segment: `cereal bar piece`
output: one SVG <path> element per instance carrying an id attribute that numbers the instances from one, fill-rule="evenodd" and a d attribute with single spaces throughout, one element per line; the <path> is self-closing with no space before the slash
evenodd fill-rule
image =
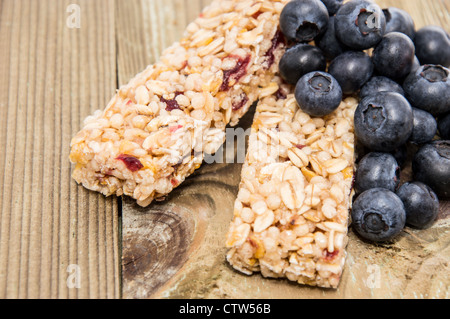
<path id="1" fill-rule="evenodd" d="M 276 88 L 268 86 L 278 67 L 278 62 L 285 49 L 285 40 L 278 28 L 281 10 L 289 0 L 216 0 L 202 12 L 198 18 L 187 27 L 184 38 L 164 51 L 158 63 L 149 66 L 118 91 L 104 111 L 98 111 L 86 119 L 84 128 L 72 139 L 70 161 L 76 165 L 72 177 L 87 188 L 108 195 L 129 195 L 136 199 L 139 205 L 147 207 L 154 199 L 163 197 L 185 180 L 203 161 L 204 153 L 213 154 L 224 142 L 226 124 L 235 125 L 257 99 L 263 86 L 266 91 Z"/>
<path id="2" fill-rule="evenodd" d="M 345 263 L 349 210 L 351 205 L 354 153 L 353 115 L 358 101 L 352 97 L 344 100 L 336 111 L 323 118 L 312 118 L 300 110 L 291 89 L 285 98 L 273 95 L 263 98 L 258 104 L 249 143 L 246 159 L 242 171 L 240 187 L 234 210 L 234 215 L 227 237 L 227 260 L 236 269 L 248 275 L 258 271 L 265 277 L 285 278 L 306 285 L 337 288 Z"/>

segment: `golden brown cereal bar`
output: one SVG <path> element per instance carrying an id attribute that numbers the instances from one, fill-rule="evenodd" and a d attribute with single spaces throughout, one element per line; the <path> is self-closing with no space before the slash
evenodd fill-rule
<path id="1" fill-rule="evenodd" d="M 96 112 L 85 120 L 85 127 L 72 139 L 70 159 L 76 166 L 73 172 L 74 179 L 89 189 L 108 195 L 128 195 L 136 199 L 139 205 L 147 206 L 155 199 L 166 195 L 196 169 L 200 166 L 205 153 L 213 153 L 223 144 L 226 124 L 235 125 L 257 99 L 262 87 L 270 91 L 269 84 L 278 67 L 278 62 L 285 49 L 284 38 L 278 30 L 279 16 L 287 0 L 216 0 L 210 6 L 206 7 L 198 18 L 187 27 L 184 38 L 167 49 L 156 64 L 149 66 L 119 90 L 104 110 Z"/>
<path id="2" fill-rule="evenodd" d="M 323 118 L 312 118 L 300 110 L 291 89 L 286 98 L 278 98 L 274 95 L 263 98 L 258 104 L 249 143 L 246 159 L 242 171 L 240 187 L 234 210 L 234 217 L 229 230 L 226 244 L 229 249 L 227 259 L 234 268 L 246 274 L 259 272 L 266 277 L 285 278 L 303 284 L 315 286 L 337 288 L 345 264 L 349 210 L 351 205 L 354 153 L 353 115 L 358 103 L 355 98 L 346 98 L 335 112 Z"/>

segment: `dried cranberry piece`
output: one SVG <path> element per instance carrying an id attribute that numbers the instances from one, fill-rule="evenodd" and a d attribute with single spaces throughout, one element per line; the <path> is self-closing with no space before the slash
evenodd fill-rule
<path id="1" fill-rule="evenodd" d="M 182 125 L 176 125 L 169 128 L 170 133 L 174 133 L 175 132 L 179 129 L 183 127 Z"/>
<path id="2" fill-rule="evenodd" d="M 127 167 L 130 171 L 134 172 L 138 171 L 144 167 L 140 161 L 135 157 L 129 155 L 121 154 L 115 159 L 120 160 L 127 166 Z"/>
<path id="3" fill-rule="evenodd" d="M 166 99 L 162 97 L 160 98 L 161 102 L 165 103 L 166 105 L 166 111 L 170 111 L 169 112 L 176 109 L 180 109 L 180 107 L 177 101 L 176 102 L 176 97 L 179 95 L 184 94 L 181 92 L 175 92 L 175 95 L 173 99 Z"/>
<path id="4" fill-rule="evenodd" d="M 286 99 L 287 97 L 287 96 L 286 92 L 282 89 L 280 88 L 275 94 L 277 100 L 279 100 Z"/>
<path id="5" fill-rule="evenodd" d="M 222 84 L 220 88 L 221 91 L 227 91 L 230 89 L 229 82 L 230 84 L 230 79 L 233 78 L 236 82 L 240 80 L 246 73 L 246 69 L 248 65 L 250 62 L 250 55 L 248 55 L 244 58 L 237 56 L 232 55 L 228 56 L 237 60 L 236 65 L 235 67 L 229 70 L 227 70 L 223 71 L 223 80 Z"/>
<path id="6" fill-rule="evenodd" d="M 325 249 L 323 253 L 324 259 L 327 261 L 331 261 L 339 254 L 339 250 L 335 249 L 333 252 L 329 252 L 328 249 Z"/>
<path id="7" fill-rule="evenodd" d="M 171 183 L 173 187 L 177 187 L 180 183 L 175 179 L 173 179 L 175 178 L 171 179 Z"/>
<path id="8" fill-rule="evenodd" d="M 279 29 L 272 40 L 272 45 L 265 55 L 268 59 L 267 60 L 268 65 L 267 68 L 270 68 L 273 64 L 275 60 L 274 52 L 277 47 L 282 44 L 286 44 L 286 40 L 283 34 Z"/>
<path id="9" fill-rule="evenodd" d="M 235 111 L 236 111 L 242 108 L 249 100 L 248 96 L 244 93 L 241 93 L 241 94 L 238 99 L 234 100 L 232 104 L 232 110 Z"/>

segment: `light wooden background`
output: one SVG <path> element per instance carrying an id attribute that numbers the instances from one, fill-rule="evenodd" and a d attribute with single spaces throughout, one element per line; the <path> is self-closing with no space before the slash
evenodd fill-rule
<path id="1" fill-rule="evenodd" d="M 208 229 L 203 223 L 181 227 L 187 231 L 176 237 L 177 243 L 189 242 L 179 259 L 174 255 L 170 261 L 177 267 L 171 272 L 166 269 L 145 269 L 145 275 L 137 272 L 135 256 L 129 260 L 128 250 L 137 249 L 132 237 L 148 226 L 139 216 L 146 213 L 136 208 L 133 202 L 116 198 L 107 198 L 84 189 L 71 179 L 71 166 L 68 160 L 70 139 L 80 128 L 83 119 L 97 109 L 104 108 L 118 86 L 127 82 L 132 76 L 157 59 L 162 49 L 179 39 L 184 28 L 211 0 L 0 0 L 0 298 L 100 298 L 171 297 L 195 298 L 208 297 L 245 297 L 246 291 L 232 286 L 220 286 L 208 267 L 202 268 L 202 262 L 219 262 L 236 282 L 240 281 L 252 289 L 261 278 L 249 279 L 227 269 L 220 255 L 214 257 L 198 255 L 194 261 L 198 267 L 189 271 L 191 284 L 173 285 L 174 273 L 181 269 L 189 254 L 200 247 L 199 236 L 188 232 Z M 223 168 L 206 166 L 194 178 L 207 185 L 222 183 L 216 194 L 231 206 L 223 208 L 228 214 L 212 218 L 219 235 L 208 238 L 210 249 L 221 246 L 221 236 L 231 219 L 233 195 L 237 190 L 239 165 L 225 171 L 222 179 L 215 174 Z M 415 18 L 417 28 L 429 24 L 442 25 L 450 32 L 450 0 L 378 0 L 383 7 L 390 5 L 404 8 Z M 424 297 L 448 297 L 448 282 L 439 279 L 414 296 L 414 288 L 421 285 L 417 278 L 410 278 L 408 285 L 399 287 L 400 293 L 363 292 L 359 296 Z M 200 198 L 189 190 L 193 185 L 188 182 L 176 195 L 190 195 L 191 207 L 171 207 L 170 219 L 160 220 L 163 225 L 178 225 L 187 221 L 192 211 L 208 212 L 215 198 L 200 202 L 209 207 L 195 206 L 192 201 Z M 326 292 L 308 289 L 299 294 L 297 285 L 268 281 L 262 286 L 287 288 L 288 297 L 327 297 Z M 438 256 L 441 249 L 445 260 L 438 259 L 439 274 L 448 274 L 448 235 L 446 241 L 428 241 L 436 246 Z M 71 13 L 66 10 L 71 3 L 81 7 L 81 28 L 69 28 L 66 23 Z M 68 288 L 68 265 L 79 265 L 80 288 Z M 396 256 L 383 253 L 387 248 L 374 247 L 385 263 L 391 265 Z M 163 282 L 145 281 L 147 275 L 163 272 Z M 124 279 L 122 288 L 122 220 L 124 225 Z M 169 206 L 170 202 L 152 206 L 155 211 Z M 343 288 L 346 294 L 334 295 L 348 297 L 359 295 Z M 270 297 L 265 290 L 250 297 Z M 201 278 L 211 279 L 208 288 L 201 284 Z M 436 265 L 432 264 L 418 267 L 427 272 Z M 420 257 L 400 254 L 401 258 L 412 259 Z M 351 255 L 350 262 L 359 257 Z M 211 217 L 203 216 L 205 223 Z M 367 252 L 361 249 L 362 257 Z M 164 281 L 172 278 L 172 283 Z"/>

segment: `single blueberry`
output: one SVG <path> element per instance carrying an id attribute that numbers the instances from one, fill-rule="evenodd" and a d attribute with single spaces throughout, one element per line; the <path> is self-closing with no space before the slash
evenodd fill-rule
<path id="1" fill-rule="evenodd" d="M 414 72 L 410 73 L 403 84 L 405 95 L 410 102 L 412 106 L 426 111 L 435 116 L 438 116 L 450 111 L 450 70 L 440 65 L 423 65 Z"/>
<path id="2" fill-rule="evenodd" d="M 393 32 L 399 32 L 403 33 L 413 40 L 415 36 L 415 25 L 414 21 L 410 15 L 405 11 L 401 9 L 393 7 L 390 7 L 382 10 L 384 14 L 386 19 L 386 33 Z"/>
<path id="3" fill-rule="evenodd" d="M 373 2 L 368 0 L 352 0 L 343 4 L 336 14 L 335 26 L 337 38 L 345 45 L 355 50 L 363 50 L 371 48 L 380 42 L 385 33 L 386 25 L 386 20 L 383 12 L 380 7 Z"/>
<path id="4" fill-rule="evenodd" d="M 397 188 L 400 182 L 400 168 L 394 156 L 388 153 L 374 152 L 370 152 L 362 158 L 358 165 L 355 177 L 355 188 L 357 193 L 361 193 L 369 189 L 376 188 L 384 188 L 394 192 Z"/>
<path id="5" fill-rule="evenodd" d="M 450 113 L 446 114 L 439 118 L 438 124 L 439 134 L 442 139 L 446 140 L 450 140 Z"/>
<path id="6" fill-rule="evenodd" d="M 307 44 L 298 44 L 286 50 L 280 61 L 279 66 L 280 75 L 283 79 L 290 84 L 295 85 L 302 76 L 313 71 L 325 71 L 326 67 L 326 59 L 320 49 L 314 46 Z"/>
<path id="7" fill-rule="evenodd" d="M 326 6 L 319 0 L 294 0 L 286 4 L 281 13 L 280 18 L 280 27 L 282 32 L 288 40 L 296 42 L 305 43 L 312 41 L 318 36 L 324 33 L 328 25 L 329 17 Z"/>
<path id="8" fill-rule="evenodd" d="M 446 140 L 439 140 L 424 145 L 418 150 L 413 159 L 412 166 L 415 181 L 416 180 L 424 183 L 432 188 L 439 198 L 444 199 L 450 198 L 450 141 Z"/>
<path id="9" fill-rule="evenodd" d="M 303 76 L 298 82 L 295 89 L 295 97 L 300 108 L 306 113 L 312 116 L 318 117 L 328 115 L 338 108 L 342 100 L 342 91 L 337 81 L 330 74 L 323 72 L 312 72 Z"/>
<path id="10" fill-rule="evenodd" d="M 329 65 L 328 72 L 336 78 L 340 85 L 344 94 L 352 94 L 358 91 L 372 76 L 374 67 L 372 61 L 368 55 L 363 52 L 355 51 L 347 51 L 335 58 Z"/>
<path id="11" fill-rule="evenodd" d="M 344 1 L 345 0 L 321 0 L 325 5 L 327 8 L 330 17 L 336 14 L 336 13 L 342 5 Z"/>
<path id="12" fill-rule="evenodd" d="M 406 224 L 414 227 L 423 229 L 430 227 L 435 220 L 439 212 L 439 199 L 430 187 L 420 182 L 410 182 L 402 185 L 396 193 L 402 201 L 404 205 L 406 213 Z"/>
<path id="13" fill-rule="evenodd" d="M 396 82 L 386 77 L 382 76 L 374 76 L 361 88 L 360 95 L 361 99 L 369 95 L 372 95 L 381 92 L 395 92 L 404 95 L 404 91 L 402 87 Z"/>
<path id="14" fill-rule="evenodd" d="M 331 60 L 343 53 L 350 50 L 349 48 L 340 42 L 337 38 L 335 34 L 335 16 L 331 16 L 329 22 L 328 27 L 324 34 L 319 37 L 315 40 L 316 45 L 322 50 L 327 59 Z"/>
<path id="15" fill-rule="evenodd" d="M 421 144 L 427 143 L 432 141 L 437 132 L 437 123 L 435 118 L 429 113 L 420 109 L 413 108 L 413 118 L 414 118 L 413 122 L 414 124 L 412 133 L 409 139 L 412 143 Z"/>
<path id="16" fill-rule="evenodd" d="M 437 64 L 441 65 L 445 67 L 450 67 L 450 36 L 445 30 L 440 27 L 436 26 L 427 26 L 417 31 L 416 35 L 414 40 L 416 49 L 416 54 L 420 61 L 421 65 L 428 64 Z"/>
<path id="17" fill-rule="evenodd" d="M 380 92 L 375 95 L 370 95 L 361 100 L 355 112 L 354 120 L 355 128 L 355 135 L 365 146 L 374 151 L 385 152 L 391 152 L 402 145 L 406 143 L 412 132 L 413 128 L 413 115 L 411 106 L 403 96 L 397 93 L 391 92 Z"/>
<path id="18" fill-rule="evenodd" d="M 392 32 L 386 34 L 374 50 L 372 55 L 374 66 L 378 73 L 392 79 L 401 79 L 407 76 L 412 70 L 415 54 L 414 44 L 410 38 L 402 33 L 396 32 Z"/>
<path id="19" fill-rule="evenodd" d="M 406 214 L 403 202 L 396 194 L 386 189 L 380 188 L 374 188 L 364 192 L 356 198 L 353 204 L 351 213 L 352 221 L 352 226 L 359 235 L 368 240 L 375 242 L 384 242 L 394 239 L 404 229 L 406 220 Z"/>

